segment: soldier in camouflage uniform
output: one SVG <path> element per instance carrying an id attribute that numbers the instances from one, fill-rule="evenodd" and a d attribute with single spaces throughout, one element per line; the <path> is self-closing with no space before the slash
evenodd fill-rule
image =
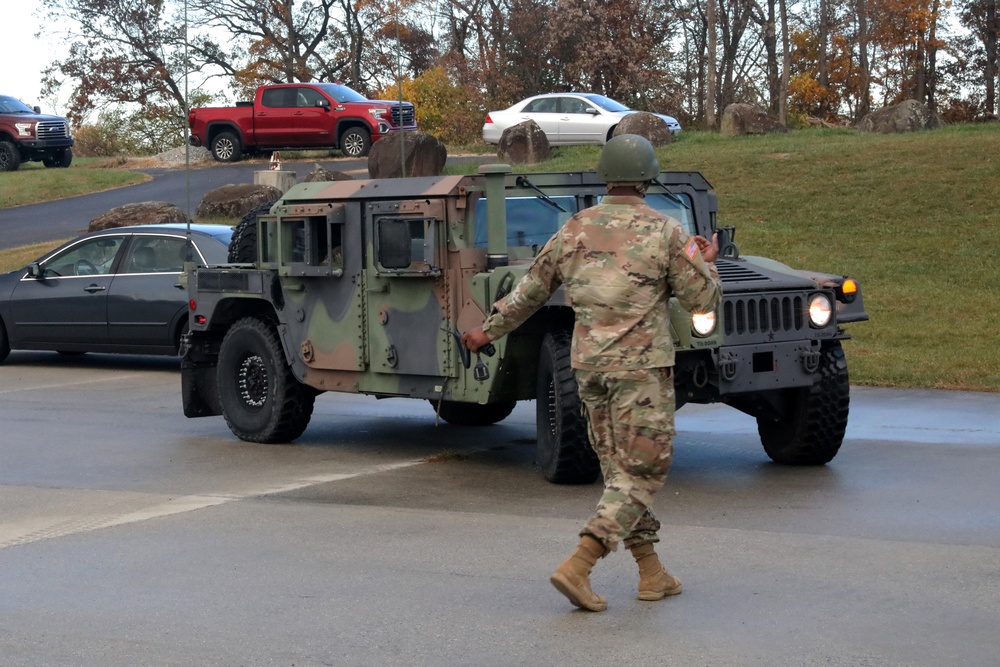
<path id="1" fill-rule="evenodd" d="M 552 574 L 551 583 L 577 607 L 602 612 L 608 604 L 591 590 L 589 575 L 597 560 L 615 549 L 620 540 L 631 550 L 640 570 L 639 600 L 658 600 L 681 592 L 681 582 L 665 570 L 653 549 L 660 523 L 650 510 L 655 492 L 663 486 L 672 458 L 675 401 L 672 374 L 674 353 L 668 318 L 668 299 L 674 295 L 689 312 L 712 312 L 721 299 L 721 285 L 714 261 L 718 253 L 716 242 L 687 234 L 679 222 L 652 209 L 642 199 L 649 182 L 658 176 L 659 168 L 651 143 L 638 135 L 620 135 L 607 143 L 599 160 L 598 175 L 608 183 L 608 193 L 599 204 L 576 214 L 543 246 L 526 276 L 508 296 L 496 303 L 483 327 L 465 333 L 463 343 L 473 351 L 515 329 L 547 301 L 558 286 L 565 285 L 575 314 L 571 359 L 588 425 L 590 441 L 600 459 L 605 488 L 594 516 L 582 527 L 578 549 Z"/>

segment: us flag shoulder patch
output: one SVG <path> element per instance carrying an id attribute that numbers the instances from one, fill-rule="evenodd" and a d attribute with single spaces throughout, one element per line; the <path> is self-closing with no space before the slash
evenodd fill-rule
<path id="1" fill-rule="evenodd" d="M 691 238 L 688 243 L 685 249 L 685 254 L 692 260 L 698 252 L 698 245 L 695 239 Z"/>

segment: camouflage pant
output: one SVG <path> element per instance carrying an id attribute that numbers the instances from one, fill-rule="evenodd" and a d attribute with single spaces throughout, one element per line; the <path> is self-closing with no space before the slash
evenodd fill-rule
<path id="1" fill-rule="evenodd" d="M 590 441 L 600 460 L 605 488 L 594 515 L 584 526 L 580 535 L 590 535 L 600 540 L 612 552 L 621 540 L 627 548 L 658 541 L 659 522 L 650 509 L 654 494 L 664 485 L 668 470 L 672 462 L 675 402 L 671 367 L 625 371 L 603 372 L 576 370 L 575 374 L 588 425 Z"/>

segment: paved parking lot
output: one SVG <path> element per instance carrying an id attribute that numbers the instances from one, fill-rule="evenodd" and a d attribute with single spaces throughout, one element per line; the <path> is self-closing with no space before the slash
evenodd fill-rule
<path id="1" fill-rule="evenodd" d="M 996 483 L 1000 454 L 1000 395 L 854 389 L 847 442 L 831 466 L 787 469 L 766 462 L 752 420 L 726 407 L 687 406 L 679 413 L 676 463 L 658 500 L 668 564 L 686 583 L 683 595 L 654 604 L 634 600 L 635 572 L 627 552 L 612 554 L 595 569 L 594 588 L 610 600 L 607 613 L 576 612 L 546 581 L 553 568 L 568 554 L 600 488 L 548 485 L 533 467 L 534 405 L 524 403 L 500 425 L 478 429 L 436 425 L 431 407 L 422 401 L 327 395 L 319 398 L 311 427 L 295 445 L 256 445 L 235 440 L 220 417 L 188 421 L 181 415 L 177 360 L 89 355 L 70 359 L 53 354 L 13 352 L 0 371 L 0 660 L 9 666 L 310 665 L 990 665 L 1000 656 L 1000 503 Z"/>

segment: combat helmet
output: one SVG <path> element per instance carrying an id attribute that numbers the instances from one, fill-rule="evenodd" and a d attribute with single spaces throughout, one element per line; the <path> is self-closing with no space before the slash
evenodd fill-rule
<path id="1" fill-rule="evenodd" d="M 657 177 L 660 168 L 652 144 L 643 136 L 632 134 L 623 134 L 614 137 L 607 142 L 601 153 L 597 167 L 597 175 L 607 183 L 647 183 Z"/>

